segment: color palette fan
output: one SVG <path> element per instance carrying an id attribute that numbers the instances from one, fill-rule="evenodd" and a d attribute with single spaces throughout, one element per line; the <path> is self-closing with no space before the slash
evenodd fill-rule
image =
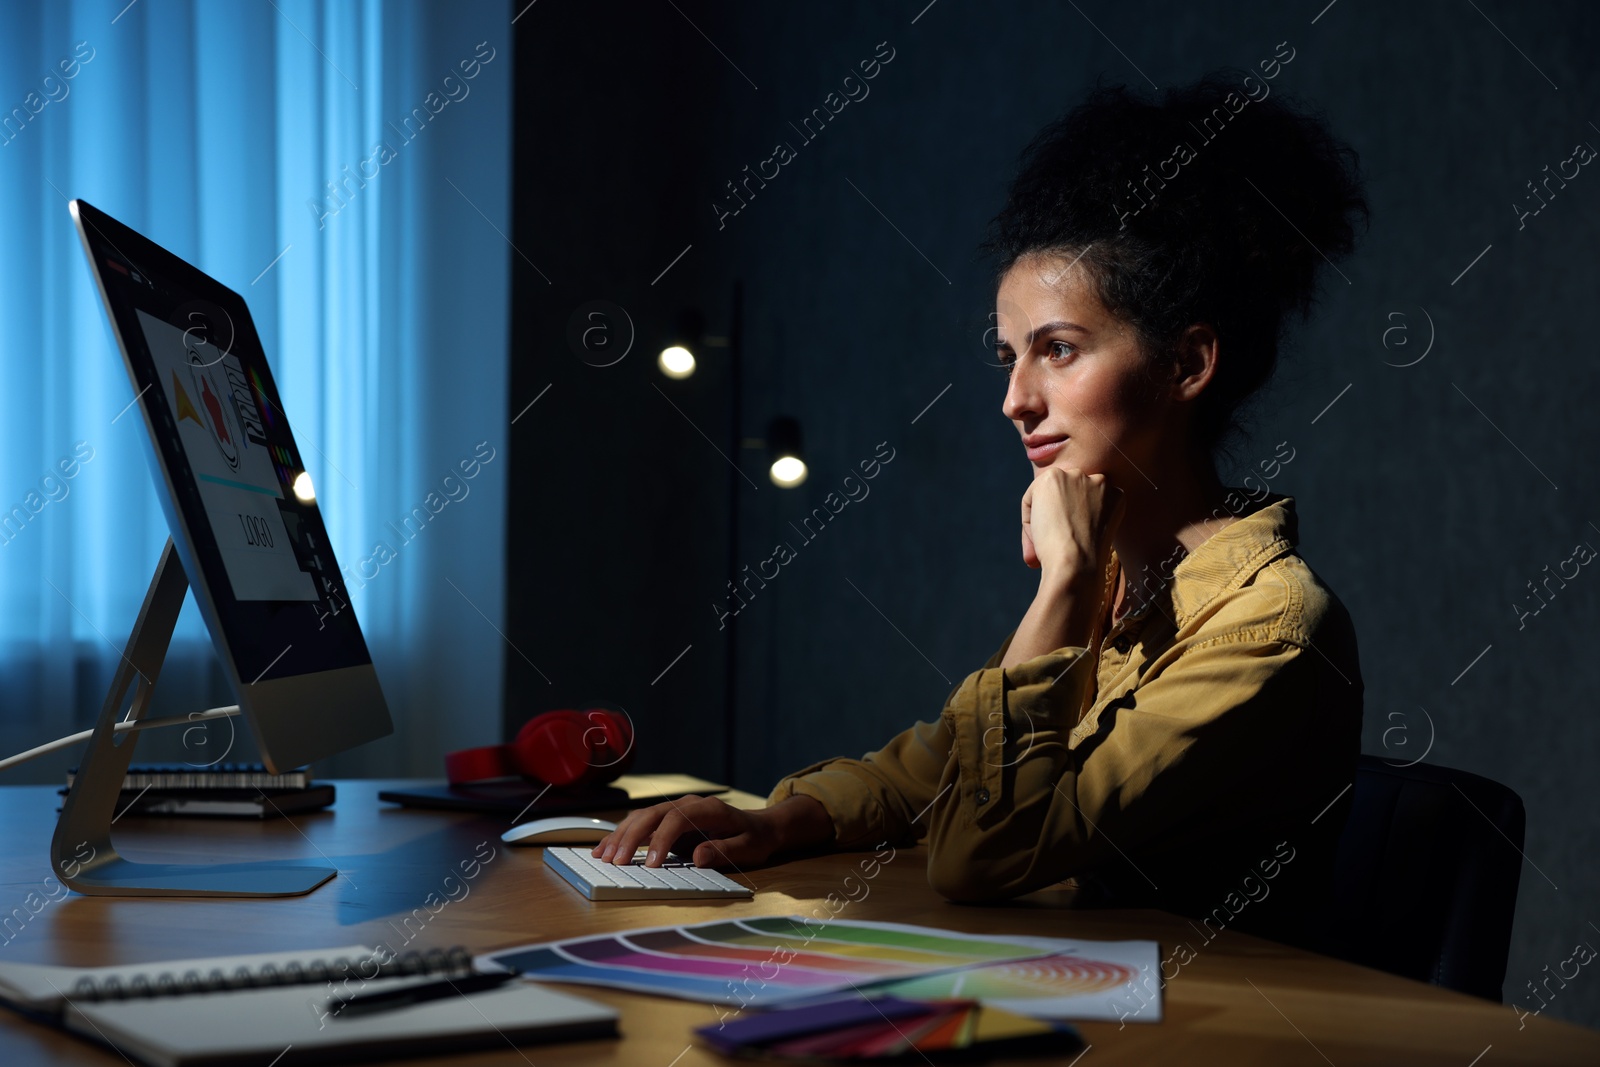
<path id="1" fill-rule="evenodd" d="M 1140 977 L 1157 975 L 1159 945 L 1150 941 L 1089 942 L 1010 935 L 977 935 L 904 924 L 834 920 L 823 922 L 792 916 L 748 918 L 593 935 L 491 952 L 478 958 L 481 968 L 514 970 L 534 980 L 599 985 L 744 1008 L 817 1001 L 871 987 L 904 1000 L 981 1000 L 988 1006 L 1037 1018 L 1137 1019 L 1155 1023 L 1161 1016 L 1160 996 L 1128 1000 Z"/>

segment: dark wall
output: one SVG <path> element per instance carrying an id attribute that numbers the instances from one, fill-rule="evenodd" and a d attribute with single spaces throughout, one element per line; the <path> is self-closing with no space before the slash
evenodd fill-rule
<path id="1" fill-rule="evenodd" d="M 1294 54 L 1273 89 L 1319 104 L 1363 158 L 1374 222 L 1359 253 L 1328 276 L 1320 307 L 1291 345 L 1224 480 L 1235 484 L 1286 440 L 1296 456 L 1270 486 L 1298 501 L 1303 555 L 1344 601 L 1358 624 L 1367 701 L 1365 751 L 1473 770 L 1515 787 L 1529 808 L 1525 865 L 1506 998 L 1537 1006 L 1525 990 L 1597 933 L 1600 812 L 1591 784 L 1600 731 L 1594 707 L 1600 580 L 1585 567 L 1537 612 L 1529 587 L 1600 535 L 1592 320 L 1600 181 L 1585 169 L 1536 215 L 1518 219 L 1528 183 L 1600 136 L 1591 120 L 1600 14 L 1590 6 L 1336 3 L 1065 4 L 880 3 L 873 5 L 644 4 L 623 10 L 538 4 L 519 21 L 516 244 L 551 280 L 518 261 L 511 413 L 551 386 L 513 428 L 508 636 L 508 730 L 539 709 L 600 697 L 626 706 L 641 731 L 640 766 L 722 776 L 727 559 L 729 454 L 756 486 L 740 483 L 738 562 L 754 568 L 785 540 L 796 554 L 729 622 L 738 633 L 734 784 L 763 793 L 782 773 L 831 754 L 858 755 L 938 710 L 952 685 L 980 664 L 1024 612 L 1034 583 L 1017 558 L 1016 503 L 1030 477 L 981 341 L 992 290 L 973 248 L 998 204 L 1017 149 L 1101 75 L 1133 85 L 1174 84 L 1220 66 L 1252 67 L 1287 42 Z M 686 305 L 726 333 L 735 280 L 745 286 L 741 437 L 758 438 L 776 412 L 802 420 L 812 477 L 795 492 L 772 487 L 759 449 L 730 449 L 728 349 L 706 349 L 700 375 L 679 384 L 655 372 L 656 335 Z M 573 312 L 599 298 L 627 309 L 636 344 L 614 367 L 585 365 L 566 336 Z M 793 527 L 882 443 L 895 458 L 812 540 Z M 793 129 L 883 43 L 894 56 L 813 141 Z M 796 154 L 736 215 L 724 184 L 766 159 L 781 140 Z M 1600 976 L 1584 974 L 1549 1003 L 1548 1014 L 1600 1025 Z"/>

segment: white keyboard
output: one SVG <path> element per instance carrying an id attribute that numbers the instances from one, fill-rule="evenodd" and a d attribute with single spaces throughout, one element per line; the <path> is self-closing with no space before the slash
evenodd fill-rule
<path id="1" fill-rule="evenodd" d="M 590 900 L 629 900 L 751 897 L 753 890 L 711 869 L 698 868 L 689 863 L 670 860 L 659 867 L 645 867 L 638 855 L 630 865 L 620 866 L 599 861 L 590 855 L 590 846 L 582 848 L 547 846 L 543 850 L 545 863 Z"/>

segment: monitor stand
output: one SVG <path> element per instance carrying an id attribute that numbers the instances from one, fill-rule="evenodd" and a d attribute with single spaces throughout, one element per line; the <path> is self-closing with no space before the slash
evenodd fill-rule
<path id="1" fill-rule="evenodd" d="M 115 733 L 117 719 L 131 688 L 135 690 L 127 721 L 144 718 L 189 584 L 169 537 L 121 659 L 86 752 L 64 802 L 51 845 L 52 869 L 67 887 L 85 895 L 277 897 L 306 894 L 339 873 L 331 867 L 257 863 L 206 865 L 136 863 L 120 856 L 111 842 L 111 829 L 138 732 Z"/>

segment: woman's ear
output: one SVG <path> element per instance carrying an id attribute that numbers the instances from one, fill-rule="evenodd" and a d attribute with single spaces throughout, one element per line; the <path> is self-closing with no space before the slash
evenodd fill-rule
<path id="1" fill-rule="evenodd" d="M 1175 347 L 1174 359 L 1173 399 L 1192 402 L 1198 396 L 1214 377 L 1218 367 L 1219 340 L 1213 327 L 1206 323 L 1197 323 L 1187 328 Z"/>

